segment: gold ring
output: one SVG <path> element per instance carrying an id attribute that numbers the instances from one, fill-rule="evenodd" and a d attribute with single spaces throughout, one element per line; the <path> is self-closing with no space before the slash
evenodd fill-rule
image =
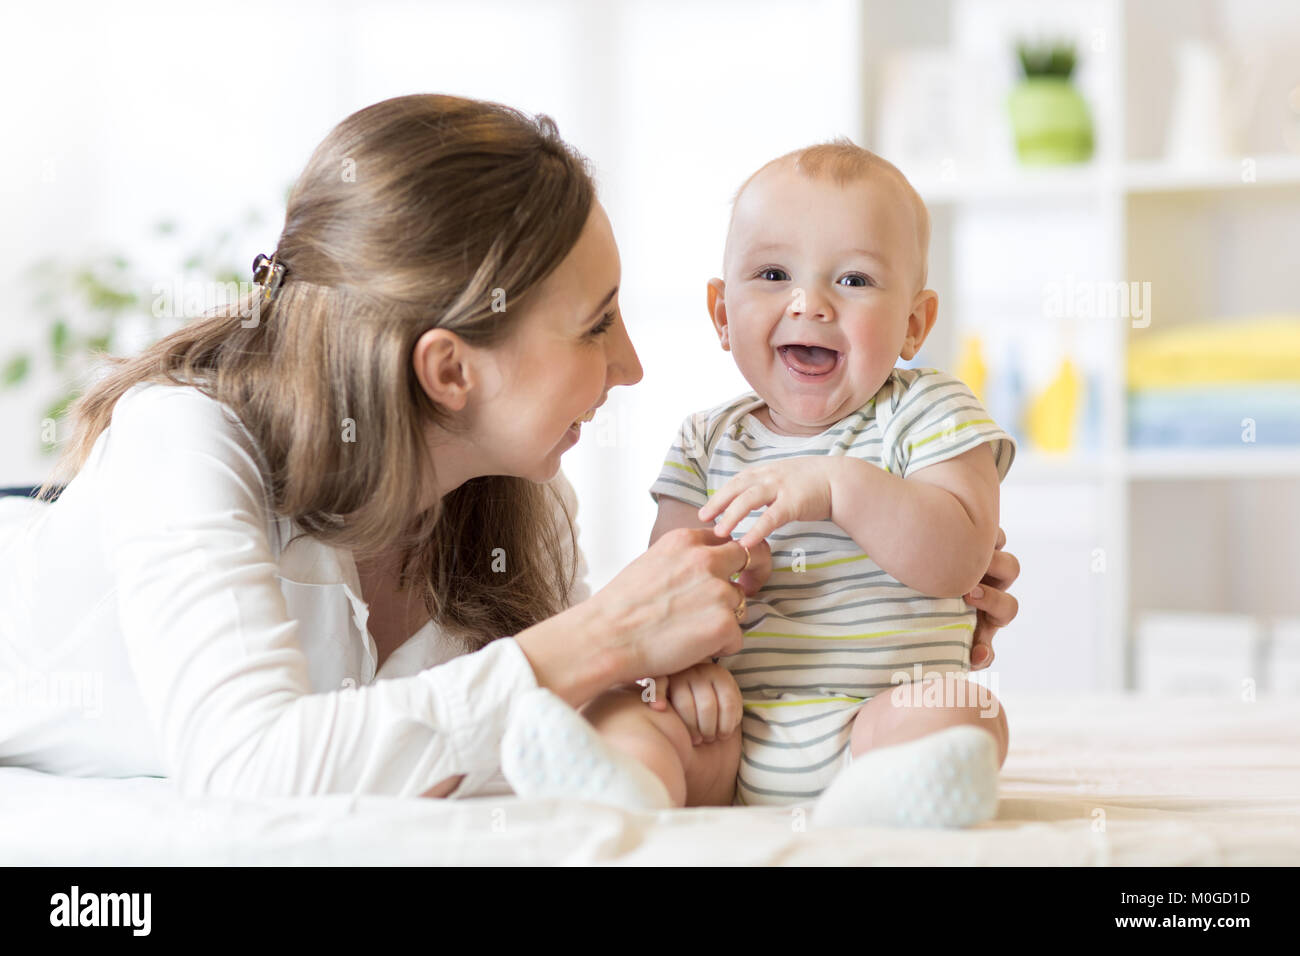
<path id="1" fill-rule="evenodd" d="M 740 545 L 745 552 L 747 558 L 743 567 L 736 573 L 738 574 L 742 573 L 749 567 L 751 560 L 751 555 L 749 549 L 742 544 Z"/>
<path id="2" fill-rule="evenodd" d="M 742 588 L 737 583 L 737 587 L 740 592 L 740 601 L 738 606 L 733 611 L 738 621 L 742 619 L 745 613 L 746 607 L 746 595 Z"/>

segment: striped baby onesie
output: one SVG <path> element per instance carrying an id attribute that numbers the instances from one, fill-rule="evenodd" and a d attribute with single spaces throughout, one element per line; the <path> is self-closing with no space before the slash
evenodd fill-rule
<path id="1" fill-rule="evenodd" d="M 796 804 L 818 796 L 848 760 L 852 721 L 863 701 L 915 675 L 967 671 L 976 613 L 962 598 L 933 598 L 907 587 L 884 571 L 837 525 L 826 521 L 789 523 L 769 536 L 774 568 L 768 583 L 749 603 L 742 623 L 744 649 L 719 661 L 734 675 L 743 695 L 742 754 L 734 804 Z M 852 455 L 902 477 L 989 441 L 1000 479 L 1005 478 L 1016 452 L 1013 438 L 999 427 L 964 383 L 939 369 L 894 369 L 869 403 L 817 436 L 776 435 L 753 414 L 765 404 L 754 391 L 686 419 L 650 492 L 653 497 L 666 495 L 700 507 L 731 476 L 750 464 L 808 455 Z M 740 539 L 760 512 L 750 513 L 733 532 Z"/>

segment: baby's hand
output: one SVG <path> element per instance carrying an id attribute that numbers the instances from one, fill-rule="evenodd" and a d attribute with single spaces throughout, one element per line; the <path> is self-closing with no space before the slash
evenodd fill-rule
<path id="1" fill-rule="evenodd" d="M 667 699 L 683 721 L 695 745 L 730 738 L 739 725 L 743 711 L 741 694 L 733 675 L 718 663 L 704 662 L 671 676 Z"/>
<path id="2" fill-rule="evenodd" d="M 739 542 L 750 549 L 773 531 L 793 521 L 829 521 L 831 514 L 831 477 L 833 470 L 843 459 L 837 456 L 802 456 L 748 467 L 731 477 L 698 512 L 699 518 L 705 522 L 722 513 L 714 528 L 717 534 L 727 536 L 750 512 L 767 507 Z"/>

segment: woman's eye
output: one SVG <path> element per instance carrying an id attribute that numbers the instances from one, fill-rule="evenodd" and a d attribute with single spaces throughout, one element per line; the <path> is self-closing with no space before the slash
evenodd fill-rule
<path id="1" fill-rule="evenodd" d="M 588 333 L 593 337 L 597 337 L 605 333 L 612 326 L 615 316 L 615 311 L 610 311 L 604 315 L 601 321 Z"/>
<path id="2" fill-rule="evenodd" d="M 787 281 L 789 277 L 784 270 L 777 268 L 768 268 L 761 271 L 759 276 L 770 281 Z M 768 278 L 774 274 L 776 277 Z"/>
<path id="3" fill-rule="evenodd" d="M 841 283 L 856 287 L 862 287 L 874 284 L 870 277 L 860 273 L 851 273 L 842 277 Z M 845 281 L 847 280 L 856 280 L 854 281 Z"/>

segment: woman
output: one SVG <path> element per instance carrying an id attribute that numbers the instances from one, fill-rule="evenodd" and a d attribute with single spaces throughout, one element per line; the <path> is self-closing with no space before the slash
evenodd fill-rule
<path id="1" fill-rule="evenodd" d="M 258 796 L 340 792 L 470 796 L 497 779 L 499 746 L 513 697 L 542 686 L 576 708 L 643 676 L 671 673 L 741 647 L 732 576 L 747 563 L 743 549 L 704 530 L 667 535 L 592 597 L 583 584 L 572 491 L 559 473 L 560 458 L 612 387 L 636 383 L 643 374 L 617 307 L 620 260 L 585 161 L 558 138 L 554 125 L 503 106 L 448 96 L 420 95 L 389 99 L 347 117 L 318 147 L 292 192 L 276 253 L 257 273 L 264 289 L 227 310 L 194 321 L 132 359 L 117 359 L 74 407 L 76 431 L 57 472 L 6 535 L 0 668 L 15 691 L 0 700 L 0 762 L 71 774 L 172 776 L 182 793 Z M 983 644 L 1015 614 L 1014 598 L 991 586 L 981 600 Z M 770 552 L 758 548 L 740 584 L 753 594 L 770 569 Z M 1019 573 L 1014 557 L 998 552 L 987 581 L 1003 588 Z M 71 478 L 55 503 L 53 482 Z"/>

